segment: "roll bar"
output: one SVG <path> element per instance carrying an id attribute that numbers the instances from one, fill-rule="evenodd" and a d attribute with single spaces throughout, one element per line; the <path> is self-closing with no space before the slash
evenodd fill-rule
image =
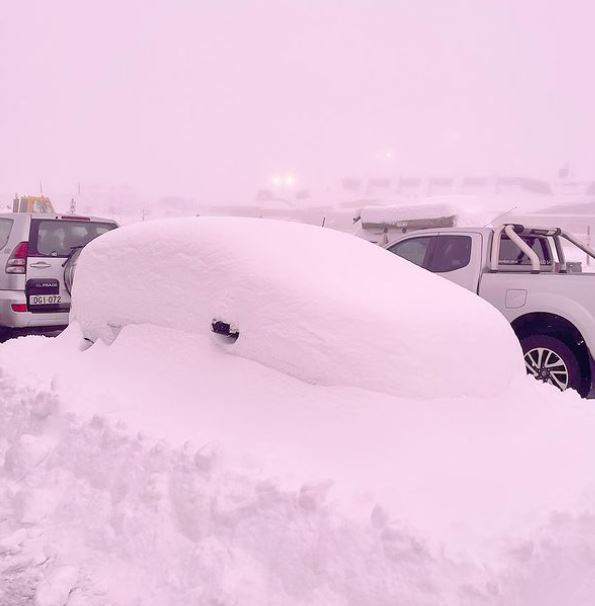
<path id="1" fill-rule="evenodd" d="M 541 266 L 538 255 L 531 248 L 518 234 L 526 234 L 553 238 L 560 265 L 560 272 L 564 274 L 567 270 L 564 252 L 560 240 L 561 238 L 565 239 L 574 245 L 590 257 L 595 259 L 595 251 L 569 233 L 559 228 L 549 228 L 531 227 L 515 224 L 502 224 L 494 229 L 489 264 L 491 272 L 499 272 L 499 265 L 500 245 L 503 233 L 528 257 L 531 263 L 531 273 L 541 273 Z"/>
<path id="2" fill-rule="evenodd" d="M 561 237 L 569 241 L 576 246 L 586 254 L 595 260 L 595 251 L 589 247 L 585 244 L 578 240 L 572 235 L 564 231 L 560 232 Z"/>
<path id="3" fill-rule="evenodd" d="M 530 273 L 540 273 L 541 269 L 539 258 L 535 252 L 522 239 L 517 232 L 526 230 L 523 226 L 514 224 L 506 224 L 498 227 L 494 232 L 494 236 L 492 242 L 492 246 L 490 264 L 490 272 L 498 272 L 500 244 L 503 231 L 508 237 L 521 251 L 525 253 L 530 260 L 532 268 Z"/>

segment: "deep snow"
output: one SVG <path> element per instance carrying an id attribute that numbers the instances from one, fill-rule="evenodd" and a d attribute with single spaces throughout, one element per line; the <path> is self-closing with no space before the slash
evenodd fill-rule
<path id="1" fill-rule="evenodd" d="M 56 340 L 28 336 L 0 347 L 0 462 L 0 604 L 12 605 L 31 595 L 43 606 L 82 604 L 347 604 L 474 604 L 505 605 L 589 604 L 593 594 L 592 553 L 595 528 L 592 463 L 595 416 L 591 404 L 524 378 L 508 394 L 490 399 L 460 398 L 434 400 L 402 399 L 352 388 L 314 386 L 225 352 L 202 336 L 147 326 L 126 327 L 109 347 L 99 343 L 82 352 L 79 328 L 75 326 Z"/>
<path id="2" fill-rule="evenodd" d="M 31 603 L 41 606 L 202 604 L 219 605 L 471 605 L 505 606 L 591 605 L 594 590 L 595 500 L 593 468 L 595 412 L 591 403 L 528 379 L 507 356 L 520 355 L 498 313 L 467 292 L 356 239 L 324 233 L 338 249 L 354 246 L 363 265 L 342 277 L 361 276 L 370 293 L 399 291 L 401 315 L 388 306 L 371 302 L 373 313 L 389 326 L 379 354 L 358 324 L 362 283 L 336 280 L 327 288 L 320 276 L 345 256 L 325 257 L 316 269 L 316 255 L 303 254 L 307 266 L 289 260 L 297 248 L 258 249 L 254 241 L 244 257 L 221 241 L 221 222 L 209 222 L 198 243 L 187 246 L 196 228 L 172 222 L 104 235 L 85 250 L 75 283 L 76 321 L 58 338 L 27 337 L 0 344 L 0 605 Z M 349 364 L 395 372 L 382 354 L 404 346 L 415 359 L 397 383 L 370 380 L 364 390 L 330 364 L 314 377 L 311 363 L 291 353 L 296 344 L 304 356 L 326 337 Z M 490 389 L 474 386 L 478 377 L 468 376 L 445 397 L 443 375 L 419 388 L 428 346 L 468 362 L 467 343 L 474 343 L 476 356 L 509 370 L 499 383 L 487 372 Z M 241 338 L 231 347 L 209 332 L 211 316 L 223 300 L 229 313 L 264 308 L 272 322 L 253 322 L 251 314 L 229 316 L 240 326 Z M 149 267 L 146 273 L 173 282 L 169 304 L 159 309 L 160 292 L 143 307 L 151 283 L 130 276 L 133 267 Z M 163 265 L 147 245 L 169 239 L 174 252 Z M 441 308 L 451 311 L 477 330 L 458 338 L 460 325 L 446 321 Z M 198 296 L 188 305 L 174 282 L 183 274 Z M 201 271 L 189 268 L 196 260 L 194 246 L 211 253 Z M 366 271 L 388 261 L 396 279 L 387 286 L 385 272 Z M 424 323 L 416 315 L 423 297 L 432 313 Z M 316 304 L 308 298 L 315 286 L 322 291 Z M 116 269 L 132 279 L 127 292 Z M 295 307 L 284 307 L 290 284 Z M 282 228 L 282 242 L 299 236 Z M 101 337 L 90 347 L 84 336 Z M 494 338 L 495 348 L 481 346 Z"/>

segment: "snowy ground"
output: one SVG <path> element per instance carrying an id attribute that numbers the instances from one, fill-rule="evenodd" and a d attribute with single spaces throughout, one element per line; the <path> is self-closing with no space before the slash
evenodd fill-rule
<path id="1" fill-rule="evenodd" d="M 395 604 L 590 604 L 594 589 L 595 527 L 592 462 L 595 415 L 591 404 L 526 380 L 505 398 L 410 401 L 354 389 L 314 387 L 243 359 L 228 356 L 199 337 L 151 327 L 126 328 L 110 347 L 96 345 L 83 353 L 75 326 L 56 341 L 34 336 L 4 344 L 0 350 L 4 374 L 0 384 L 0 583 L 2 604 L 19 604 L 34 594 L 38 604 Z M 198 361 L 209 362 L 200 374 L 203 390 L 193 394 L 190 386 Z M 138 357 L 155 363 L 140 369 Z"/>
<path id="2" fill-rule="evenodd" d="M 424 372 L 420 343 L 409 348 L 421 365 L 409 367 L 405 382 L 380 382 L 374 390 L 353 384 L 332 368 L 312 378 L 307 362 L 289 374 L 280 329 L 290 351 L 296 323 L 266 322 L 267 340 L 278 348 L 255 355 L 259 337 L 250 337 L 248 317 L 240 317 L 244 350 L 225 347 L 201 322 L 187 331 L 175 323 L 185 320 L 183 304 L 165 326 L 147 305 L 135 318 L 135 289 L 118 309 L 114 299 L 88 296 L 102 281 L 102 250 L 112 250 L 103 260 L 124 273 L 138 262 L 130 246 L 108 246 L 99 239 L 90 246 L 80 276 L 76 320 L 59 338 L 27 337 L 0 344 L 0 604 L 76 605 L 346 605 L 590 605 L 595 591 L 595 477 L 593 471 L 595 419 L 593 404 L 526 378 L 515 364 L 497 366 L 508 378 L 481 392 L 472 376 L 446 396 L 427 397 L 416 374 Z M 411 301 L 401 309 L 401 330 L 410 335 L 424 325 L 415 314 L 417 297 L 437 290 L 435 313 L 455 302 L 468 308 L 469 340 L 495 339 L 497 355 L 517 352 L 496 312 L 458 287 L 395 259 L 396 272 L 411 279 Z M 346 363 L 366 362 L 370 342 L 347 321 L 351 303 L 345 300 L 332 327 L 339 333 L 329 352 L 353 339 L 360 345 L 344 351 Z M 321 282 L 333 261 L 329 258 L 306 276 L 320 292 L 319 309 L 335 309 L 347 292 L 335 283 L 325 291 Z M 302 348 L 317 342 L 328 325 L 329 315 L 300 305 L 288 312 L 308 319 Z M 228 285 L 234 263 L 222 274 L 216 260 L 226 265 L 235 252 L 218 239 L 201 238 L 196 245 L 209 248 L 214 274 Z M 119 308 L 121 315 L 109 343 L 99 340 L 89 348 L 82 331 L 101 330 L 102 320 L 112 323 Z M 191 263 L 194 256 L 161 225 L 161 239 L 182 252 L 168 268 L 176 281 L 176 263 Z M 357 254 L 376 265 L 393 256 L 356 239 Z M 228 289 L 227 312 L 238 311 L 234 297 L 250 297 L 250 288 Z M 382 316 L 393 308 L 374 307 L 387 332 L 400 329 Z M 307 232 L 313 254 L 300 259 L 316 266 L 316 233 Z M 338 247 L 353 247 L 347 236 L 324 234 Z M 446 332 L 428 343 L 444 349 L 451 343 Z M 131 240 L 155 233 L 147 226 L 129 232 Z M 298 283 L 304 276 L 291 274 L 291 246 L 283 266 Z M 305 306 L 310 294 L 297 290 L 293 295 Z M 219 295 L 212 282 L 203 294 Z M 277 287 L 286 276 L 272 271 Z M 393 285 L 385 288 L 403 293 L 401 281 Z M 473 321 L 485 331 L 473 337 Z M 263 261 L 253 249 L 245 258 Z M 193 235 L 175 227 L 180 238 Z M 405 346 L 394 335 L 396 351 Z M 93 266 L 96 280 L 85 279 Z M 444 385 L 439 374 L 432 388 Z M 387 340 L 382 353 L 392 352 Z"/>

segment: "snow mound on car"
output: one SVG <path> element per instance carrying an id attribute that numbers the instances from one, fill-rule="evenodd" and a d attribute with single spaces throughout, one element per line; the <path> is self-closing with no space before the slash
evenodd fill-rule
<path id="1" fill-rule="evenodd" d="M 223 321 L 240 331 L 239 339 L 234 344 L 213 336 L 230 353 L 249 358 L 304 380 L 322 385 L 350 385 L 403 396 L 426 397 L 498 394 L 524 373 L 519 345 L 508 323 L 494 308 L 471 293 L 384 250 L 346 234 L 312 226 L 260 219 L 212 217 L 164 220 L 127 226 L 109 233 L 87 245 L 80 257 L 74 286 L 71 319 L 78 320 L 86 337 L 111 343 L 124 325 L 146 323 L 198 333 L 210 333 L 213 320 Z"/>

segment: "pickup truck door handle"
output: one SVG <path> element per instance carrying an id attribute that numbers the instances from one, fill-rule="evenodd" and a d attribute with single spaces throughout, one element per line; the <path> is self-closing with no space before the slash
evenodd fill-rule
<path id="1" fill-rule="evenodd" d="M 51 267 L 51 264 L 48 263 L 43 261 L 38 261 L 33 263 L 32 264 L 31 262 L 30 267 L 38 269 L 43 269 Z"/>

